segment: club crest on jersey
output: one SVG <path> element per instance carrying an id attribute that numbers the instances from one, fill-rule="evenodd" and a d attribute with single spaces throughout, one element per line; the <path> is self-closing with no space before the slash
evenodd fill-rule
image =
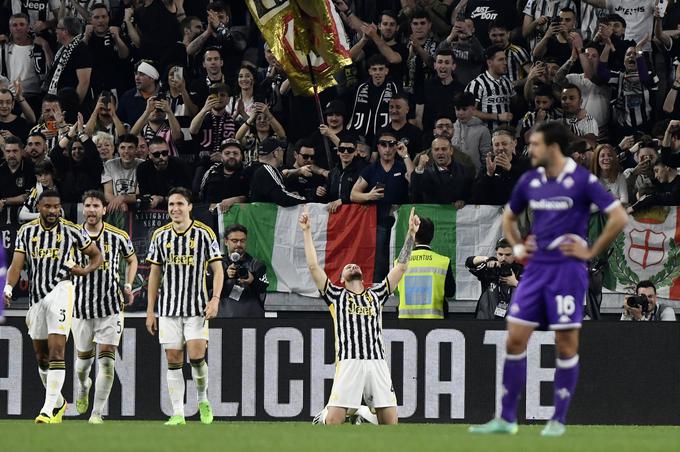
<path id="1" fill-rule="evenodd" d="M 563 180 L 562 185 L 567 189 L 569 189 L 574 186 L 574 182 L 573 178 L 569 177 L 567 177 Z"/>
<path id="2" fill-rule="evenodd" d="M 196 247 L 196 243 L 194 239 L 190 239 L 188 243 L 188 245 L 190 249 L 194 249 Z"/>

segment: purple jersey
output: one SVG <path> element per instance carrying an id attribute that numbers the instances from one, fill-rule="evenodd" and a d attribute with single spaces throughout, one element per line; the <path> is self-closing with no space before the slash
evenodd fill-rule
<path id="1" fill-rule="evenodd" d="M 540 167 L 523 175 L 515 187 L 507 206 L 517 215 L 529 207 L 533 212 L 532 234 L 536 237 L 537 249 L 532 258 L 533 262 L 556 263 L 568 259 L 559 250 L 559 245 L 565 241 L 581 240 L 585 242 L 590 214 L 591 204 L 595 204 L 602 212 L 608 212 L 620 203 L 601 184 L 597 178 L 584 168 L 579 166 L 571 158 L 567 158 L 564 168 L 556 179 L 548 179 L 544 168 Z"/>

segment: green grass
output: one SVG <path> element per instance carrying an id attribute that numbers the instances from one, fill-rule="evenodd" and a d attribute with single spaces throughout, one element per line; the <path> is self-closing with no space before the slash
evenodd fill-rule
<path id="1" fill-rule="evenodd" d="M 67 451 L 71 452 L 138 451 L 208 452 L 244 450 L 262 452 L 268 451 L 283 452 L 317 451 L 322 452 L 341 450 L 397 452 L 444 451 L 449 452 L 484 451 L 558 452 L 601 451 L 662 451 L 667 452 L 677 450 L 680 444 L 680 427 L 600 426 L 569 426 L 566 436 L 559 438 L 543 438 L 539 436 L 541 425 L 520 426 L 520 433 L 511 437 L 503 436 L 483 437 L 467 434 L 467 425 L 435 424 L 403 424 L 392 427 L 378 427 L 369 425 L 330 427 L 313 426 L 309 423 L 267 422 L 216 422 L 208 427 L 192 420 L 186 426 L 166 427 L 159 421 L 108 421 L 102 426 L 91 426 L 83 421 L 67 420 L 60 425 L 34 425 L 30 420 L 10 421 L 0 421 L 0 438 L 1 450 L 9 452 L 24 451 Z"/>

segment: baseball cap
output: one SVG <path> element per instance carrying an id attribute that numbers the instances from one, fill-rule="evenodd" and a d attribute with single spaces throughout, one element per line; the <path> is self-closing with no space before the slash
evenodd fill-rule
<path id="1" fill-rule="evenodd" d="M 286 145 L 284 142 L 279 140 L 275 138 L 266 138 L 261 144 L 258 148 L 258 154 L 262 156 L 270 154 L 278 149 L 285 149 Z"/>
<path id="2" fill-rule="evenodd" d="M 239 140 L 238 140 L 234 138 L 229 138 L 224 140 L 223 140 L 220 145 L 220 151 L 224 150 L 226 147 L 233 146 L 237 147 L 242 151 L 240 152 L 245 152 L 242 145 Z"/>

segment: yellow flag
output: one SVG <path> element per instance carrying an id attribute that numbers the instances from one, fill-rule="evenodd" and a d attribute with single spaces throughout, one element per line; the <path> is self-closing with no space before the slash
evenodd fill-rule
<path id="1" fill-rule="evenodd" d="M 330 0 L 247 0 L 247 4 L 252 15 L 274 56 L 281 64 L 289 79 L 294 94 L 313 95 L 313 87 L 306 56 L 309 55 L 319 91 L 335 85 L 334 75 L 345 66 L 352 63 L 348 48 L 348 40 L 340 18 Z"/>

